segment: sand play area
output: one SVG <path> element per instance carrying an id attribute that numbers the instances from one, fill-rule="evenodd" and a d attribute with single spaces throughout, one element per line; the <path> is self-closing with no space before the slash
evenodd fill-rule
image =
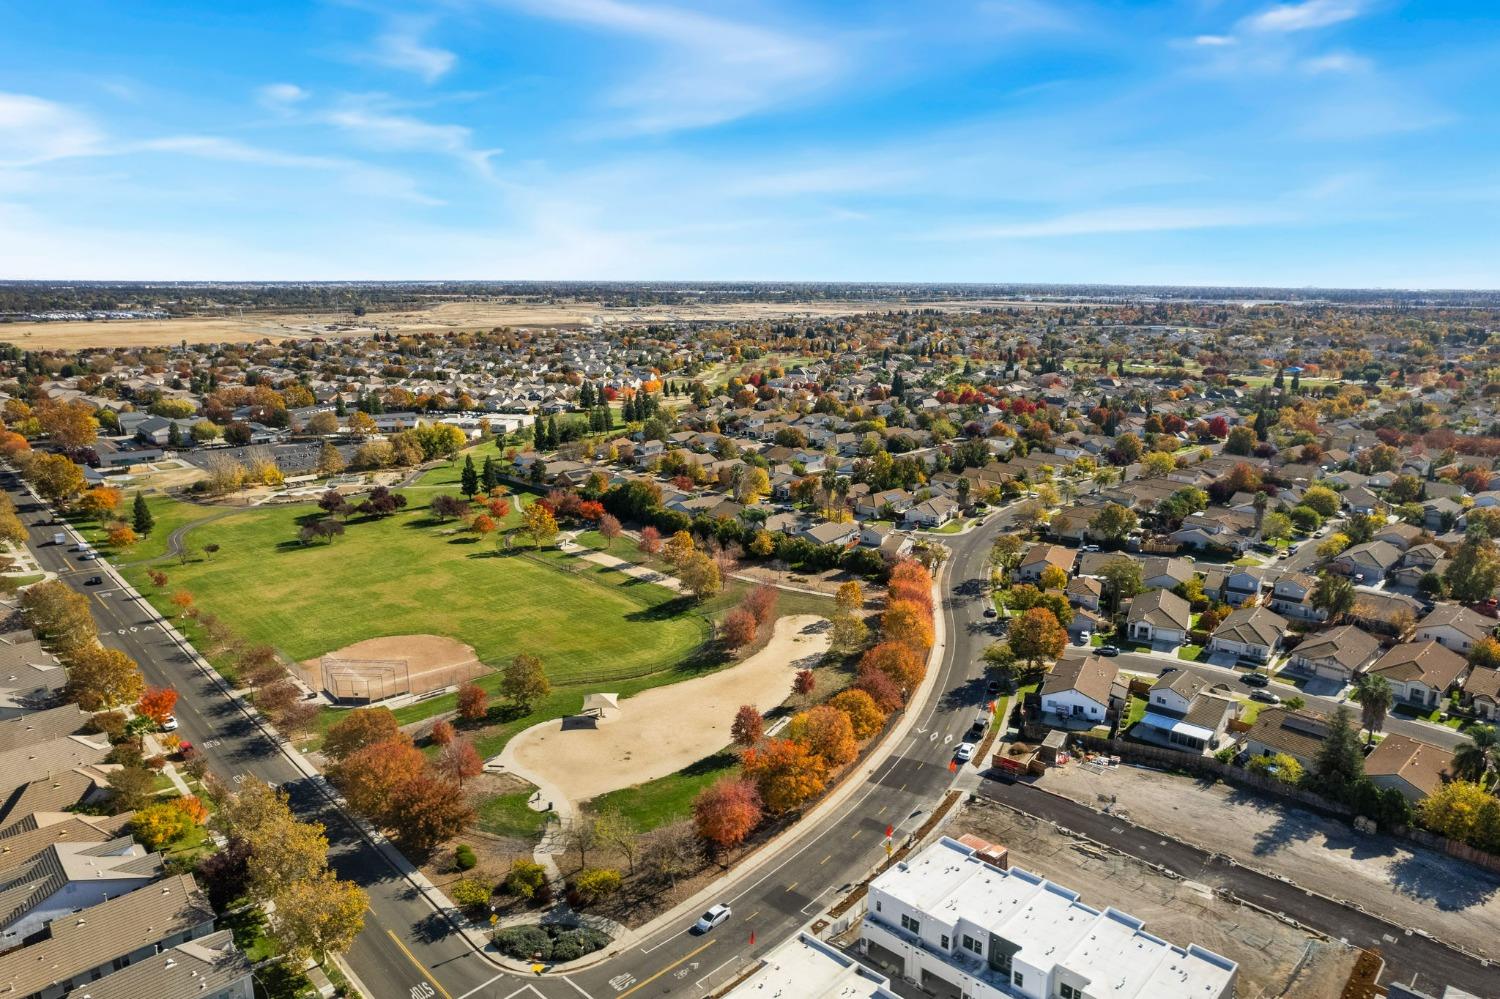
<path id="1" fill-rule="evenodd" d="M 813 614 L 779 618 L 767 645 L 740 664 L 697 679 L 650 689 L 620 702 L 619 709 L 600 719 L 572 717 L 556 719 L 533 726 L 509 741 L 498 762 L 506 770 L 576 802 L 674 773 L 720 750 L 731 742 L 730 727 L 738 707 L 749 703 L 766 712 L 787 700 L 796 671 L 814 665 L 831 646 L 827 621 Z"/>
<path id="2" fill-rule="evenodd" d="M 451 638 L 428 634 L 376 638 L 360 641 L 298 664 L 298 671 L 310 686 L 326 691 L 336 699 L 349 702 L 373 702 L 405 694 L 420 695 L 462 683 L 487 671 L 470 646 Z"/>

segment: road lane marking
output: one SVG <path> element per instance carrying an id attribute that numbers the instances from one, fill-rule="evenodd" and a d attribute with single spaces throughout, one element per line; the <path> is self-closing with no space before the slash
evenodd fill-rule
<path id="1" fill-rule="evenodd" d="M 793 882 L 785 888 L 785 892 L 790 892 L 796 887 L 799 882 Z"/>
<path id="2" fill-rule="evenodd" d="M 717 941 L 711 940 L 627 990 L 619 995 L 618 999 L 624 999 L 633 993 L 643 988 L 702 952 L 714 945 Z"/>
<path id="3" fill-rule="evenodd" d="M 424 976 L 430 983 L 445 999 L 454 999 L 429 970 L 424 967 L 392 930 L 387 929 L 388 936 L 411 962 Z"/>
<path id="4" fill-rule="evenodd" d="M 863 830 L 857 829 L 851 834 L 850 838 L 851 840 L 858 837 Z"/>
<path id="5" fill-rule="evenodd" d="M 832 853 L 824 857 L 819 863 L 820 866 L 826 864 L 829 859 L 831 859 Z"/>
<path id="6" fill-rule="evenodd" d="M 496 982 L 505 977 L 505 973 L 500 973 L 480 985 L 457 997 L 457 999 L 467 999 Z"/>
<path id="7" fill-rule="evenodd" d="M 571 986 L 587 999 L 593 999 L 593 997 L 585 990 L 570 978 L 564 976 L 562 980 Z"/>
<path id="8" fill-rule="evenodd" d="M 707 981 L 713 978 L 727 966 L 737 961 L 743 961 L 743 956 L 737 955 L 727 960 L 699 979 L 694 984 L 696 988 L 701 989 L 703 982 Z"/>

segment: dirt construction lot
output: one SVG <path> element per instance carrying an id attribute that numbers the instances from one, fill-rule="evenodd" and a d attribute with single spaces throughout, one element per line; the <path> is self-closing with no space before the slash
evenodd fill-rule
<path id="1" fill-rule="evenodd" d="M 829 631 L 823 618 L 807 614 L 779 618 L 767 645 L 740 664 L 697 679 L 651 689 L 621 701 L 619 710 L 598 721 L 575 718 L 556 719 L 533 726 L 509 741 L 499 760 L 504 769 L 540 785 L 550 786 L 574 802 L 671 774 L 707 757 L 730 743 L 730 729 L 737 707 L 751 703 L 764 712 L 786 701 L 797 670 L 815 665 L 831 645 Z"/>
<path id="2" fill-rule="evenodd" d="M 1343 944 L 1310 935 L 1257 910 L 1220 898 L 1205 885 L 1170 878 L 1141 863 L 1062 832 L 1047 822 L 981 799 L 963 807 L 947 831 L 948 836 L 971 833 L 1008 847 L 1010 863 L 1080 892 L 1084 903 L 1097 908 L 1111 906 L 1143 919 L 1146 931 L 1179 946 L 1198 944 L 1239 963 L 1237 994 L 1240 999 L 1266 999 L 1283 995 L 1303 999 L 1337 999 L 1352 970 L 1358 952 Z"/>
<path id="3" fill-rule="evenodd" d="M 1115 795 L 1114 810 L 1135 823 L 1209 850 L 1226 854 L 1248 867 L 1287 878 L 1298 886 L 1360 906 L 1400 926 L 1423 928 L 1435 936 L 1492 959 L 1500 958 L 1500 877 L 1468 864 L 1387 836 L 1358 834 L 1346 825 L 1241 789 L 1127 765 L 1105 774 L 1077 766 L 1050 769 L 1038 785 L 1097 809 L 1101 796 Z"/>

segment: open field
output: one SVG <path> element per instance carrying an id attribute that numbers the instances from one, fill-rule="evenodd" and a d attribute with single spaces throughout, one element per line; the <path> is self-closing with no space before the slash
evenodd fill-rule
<path id="1" fill-rule="evenodd" d="M 886 311 L 899 308 L 969 311 L 988 306 L 1051 308 L 1054 304 L 983 300 L 958 302 L 826 301 L 802 303 L 741 302 L 720 304 L 606 308 L 593 301 L 505 301 L 446 302 L 426 308 L 366 314 L 358 319 L 348 313 L 304 313 L 248 312 L 241 315 L 181 319 L 11 323 L 0 325 L 0 342 L 11 342 L 28 349 L 70 350 L 88 347 L 165 347 L 183 342 L 202 343 L 364 336 L 376 333 L 441 332 L 512 326 L 534 327 L 616 325 L 652 322 L 729 322 L 796 317 L 822 317 Z"/>
<path id="2" fill-rule="evenodd" d="M 973 833 L 1009 848 L 1009 862 L 1081 893 L 1083 902 L 1094 907 L 1112 906 L 1145 920 L 1145 930 L 1183 947 L 1192 942 L 1230 958 L 1240 965 L 1237 994 L 1242 999 L 1294 996 L 1298 999 L 1338 999 L 1358 953 L 1346 945 L 1305 933 L 1268 915 L 1217 896 L 1209 885 L 1169 877 L 1137 860 L 1100 849 L 1043 821 L 982 800 L 963 806 L 948 834 Z"/>
<path id="3" fill-rule="evenodd" d="M 1103 775 L 1075 766 L 1050 769 L 1040 782 L 1045 789 L 1094 807 L 1101 793 L 1117 796 L 1116 810 L 1135 824 L 1164 832 L 1207 850 L 1226 853 L 1248 867 L 1290 878 L 1294 883 L 1337 899 L 1354 902 L 1403 926 L 1418 927 L 1493 959 L 1500 954 L 1496 942 L 1500 927 L 1500 876 L 1392 837 L 1357 833 L 1348 825 L 1256 793 L 1145 768 L 1123 766 Z"/>
<path id="4" fill-rule="evenodd" d="M 576 802 L 678 772 L 729 744 L 731 723 L 738 706 L 749 703 L 764 713 L 785 702 L 797 670 L 814 665 L 828 649 L 831 639 L 822 618 L 798 615 L 779 618 L 768 644 L 742 662 L 704 677 L 654 689 L 620 702 L 619 709 L 601 719 L 561 718 L 537 725 L 511 741 L 501 761 L 508 770 L 526 779 L 555 787 Z"/>
<path id="5" fill-rule="evenodd" d="M 525 650 L 540 649 L 554 684 L 606 681 L 665 670 L 694 652 L 708 636 L 708 621 L 668 591 L 616 573 L 575 572 L 568 557 L 554 552 L 500 555 L 493 538 L 481 541 L 429 516 L 419 494 L 411 509 L 382 520 L 353 517 L 344 536 L 329 543 L 300 544 L 296 536 L 301 519 L 320 512 L 314 506 L 265 507 L 225 516 L 200 525 L 188 535 L 196 550 L 211 542 L 221 547 L 213 557 L 163 565 L 170 581 L 163 591 L 150 586 L 140 568 L 130 570 L 133 580 L 164 613 L 176 613 L 168 599 L 172 591 L 185 590 L 247 641 L 272 643 L 291 660 L 305 661 L 366 639 L 428 633 L 448 636 L 472 646 L 480 660 L 494 666 Z"/>

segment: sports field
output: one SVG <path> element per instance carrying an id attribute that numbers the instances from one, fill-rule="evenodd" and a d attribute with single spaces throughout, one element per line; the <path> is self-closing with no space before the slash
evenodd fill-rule
<path id="1" fill-rule="evenodd" d="M 301 518 L 322 514 L 310 505 L 259 508 L 207 521 L 188 534 L 195 552 L 216 543 L 218 552 L 181 565 L 174 559 L 158 564 L 170 579 L 162 591 L 151 586 L 142 567 L 131 568 L 132 581 L 165 613 L 174 614 L 168 598 L 179 589 L 191 593 L 198 608 L 214 613 L 247 641 L 271 643 L 291 660 L 307 660 L 361 640 L 395 635 L 444 634 L 472 646 L 481 661 L 497 666 L 521 651 L 538 651 L 554 684 L 566 685 L 638 676 L 669 669 L 690 655 L 709 635 L 708 623 L 695 609 L 666 590 L 617 573 L 596 571 L 556 552 L 501 555 L 494 534 L 483 540 L 431 517 L 425 508 L 434 491 L 413 492 L 412 508 L 382 520 L 354 517 L 340 539 L 303 545 L 296 539 Z"/>

